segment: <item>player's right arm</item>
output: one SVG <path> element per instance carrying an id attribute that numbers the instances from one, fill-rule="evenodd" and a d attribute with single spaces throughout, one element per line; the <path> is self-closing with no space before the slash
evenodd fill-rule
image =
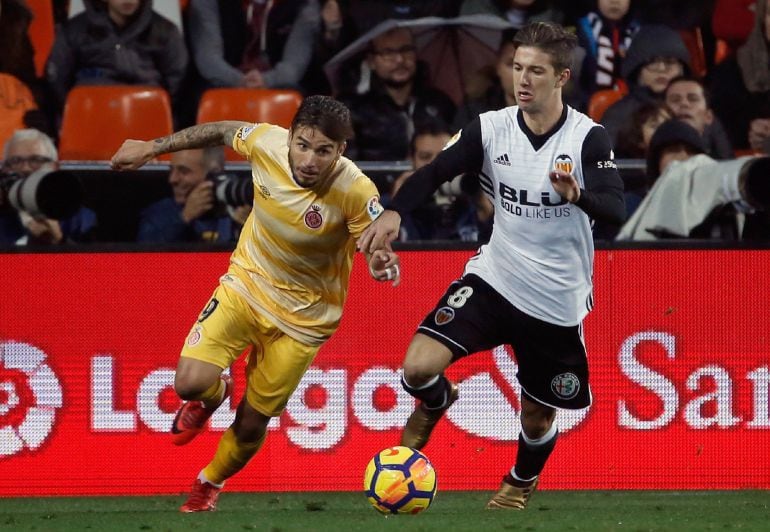
<path id="1" fill-rule="evenodd" d="M 188 149 L 202 148 L 220 145 L 232 146 L 235 134 L 240 128 L 251 124 L 247 122 L 237 121 L 221 121 L 196 125 L 182 130 L 171 135 L 159 138 L 152 141 L 126 140 L 112 158 L 111 163 L 113 170 L 131 170 L 139 168 L 149 161 L 163 154 Z"/>

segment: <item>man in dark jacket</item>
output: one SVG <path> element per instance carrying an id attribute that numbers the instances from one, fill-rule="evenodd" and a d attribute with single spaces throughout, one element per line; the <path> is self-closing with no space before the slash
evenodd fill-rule
<path id="1" fill-rule="evenodd" d="M 355 160 L 405 160 L 409 153 L 409 141 L 418 123 L 428 120 L 440 120 L 448 124 L 452 123 L 456 109 L 454 103 L 445 93 L 422 82 L 419 71 L 413 34 L 407 28 L 396 28 L 377 37 L 372 41 L 368 59 L 372 74 L 371 86 L 368 92 L 354 97 L 347 103 L 353 114 L 355 140 L 349 144 L 347 155 Z"/>
<path id="2" fill-rule="evenodd" d="M 184 41 L 176 25 L 153 11 L 151 0 L 84 0 L 85 12 L 75 16 L 66 23 L 55 39 L 46 67 L 46 77 L 53 91 L 60 109 L 66 100 L 67 93 L 75 85 L 96 85 L 119 84 L 160 86 L 166 89 L 173 97 L 180 87 L 186 68 L 188 57 Z"/>

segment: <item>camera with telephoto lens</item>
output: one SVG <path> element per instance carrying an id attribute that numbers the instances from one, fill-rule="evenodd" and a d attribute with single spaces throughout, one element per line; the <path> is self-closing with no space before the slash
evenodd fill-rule
<path id="1" fill-rule="evenodd" d="M 254 197 L 253 185 L 250 173 L 246 175 L 233 174 L 221 172 L 212 172 L 207 175 L 207 179 L 213 183 L 214 197 L 219 204 L 229 207 L 236 207 L 248 205 L 252 205 Z"/>
<path id="2" fill-rule="evenodd" d="M 18 173 L 0 172 L 0 208 L 9 206 L 18 211 L 25 211 L 34 217 L 45 217 L 58 220 L 67 218 L 75 214 L 82 204 L 82 189 L 79 179 L 73 174 L 67 171 L 53 170 L 49 167 L 44 166 L 25 178 Z"/>

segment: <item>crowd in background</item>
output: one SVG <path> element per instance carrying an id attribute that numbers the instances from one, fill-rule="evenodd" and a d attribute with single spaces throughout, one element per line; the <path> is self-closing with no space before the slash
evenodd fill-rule
<path id="1" fill-rule="evenodd" d="M 770 0 L 251 0 L 215 1 L 136 0 L 83 0 L 80 12 L 69 0 L 52 0 L 55 35 L 43 68 L 36 70 L 30 25 L 36 14 L 26 0 L 0 0 L 0 73 L 11 75 L 28 88 L 35 102 L 24 114 L 22 133 L 4 138 L 3 171 L 25 175 L 55 160 L 62 113 L 69 91 L 75 86 L 120 84 L 160 86 L 170 94 L 176 129 L 194 124 L 200 96 L 209 88 L 227 87 L 296 89 L 303 94 L 331 94 L 345 102 L 352 111 L 355 135 L 345 155 L 357 161 L 410 161 L 414 169 L 430 161 L 450 137 L 481 112 L 514 105 L 512 36 L 530 21 L 548 20 L 575 30 L 581 46 L 565 96 L 566 102 L 606 126 L 618 158 L 645 160 L 646 171 L 626 178 L 627 211 L 631 217 L 670 166 L 680 172 L 692 157 L 709 164 L 742 156 L 770 153 Z M 464 75 L 459 97 L 432 84 L 430 74 L 443 66 L 422 61 L 412 30 L 400 27 L 376 36 L 358 53 L 339 65 L 334 79 L 328 79 L 324 64 L 386 19 L 447 18 L 485 13 L 505 21 L 496 62 Z M 202 167 L 222 165 L 220 155 L 196 153 L 172 163 L 169 197 L 142 210 L 138 241 L 233 241 L 247 212 L 214 213 L 214 198 Z M 405 221 L 402 240 L 446 239 L 484 241 L 491 231 L 492 205 L 470 176 L 460 176 L 436 194 L 434 201 Z M 596 227 L 597 239 L 691 237 L 730 239 L 770 238 L 770 221 L 758 199 L 720 203 L 718 213 L 708 213 L 707 223 L 685 229 L 687 234 L 637 234 L 625 227 Z M 0 243 L 87 241 L 96 220 L 86 208 L 76 220 L 41 220 L 12 210 L 0 204 Z M 408 173 L 382 182 L 384 203 Z M 0 104 L 14 106 L 7 83 Z M 179 19 L 158 12 L 172 4 Z M 613 103 L 600 110 L 597 106 L 602 97 Z M 181 171 L 192 168 L 186 182 Z"/>

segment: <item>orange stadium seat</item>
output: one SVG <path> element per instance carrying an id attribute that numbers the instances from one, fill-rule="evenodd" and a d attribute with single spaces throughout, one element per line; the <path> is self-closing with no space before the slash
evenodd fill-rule
<path id="1" fill-rule="evenodd" d="M 594 121 L 599 122 L 606 111 L 611 105 L 621 99 L 627 92 L 627 90 L 619 89 L 604 89 L 602 90 L 598 90 L 591 95 L 588 104 L 587 113 Z"/>
<path id="2" fill-rule="evenodd" d="M 255 122 L 267 122 L 288 128 L 302 100 L 301 94 L 293 90 L 268 89 L 221 88 L 208 90 L 203 94 L 198 108 L 197 123 L 225 120 L 239 120 Z"/>
<path id="3" fill-rule="evenodd" d="M 170 99 L 166 91 L 160 87 L 116 85 L 117 86 L 76 86 L 69 93 L 65 104 L 60 132 L 59 158 L 63 160 L 108 160 L 127 138 L 148 140 L 171 134 L 173 127 Z"/>
<path id="4" fill-rule="evenodd" d="M 0 151 L 5 143 L 11 136 L 15 130 L 26 127 L 24 121 L 24 117 L 27 111 L 33 110 L 37 109 L 37 105 L 29 88 L 21 81 L 12 75 L 4 73 L 0 73 Z"/>
<path id="5" fill-rule="evenodd" d="M 198 106 L 197 123 L 225 120 L 237 120 L 253 122 L 266 122 L 288 128 L 294 116 L 302 101 L 302 95 L 295 90 L 277 89 L 217 88 L 205 91 Z M 228 149 L 226 155 L 227 160 L 238 160 L 239 156 L 233 151 Z"/>
<path id="6" fill-rule="evenodd" d="M 33 13 L 33 19 L 30 25 L 29 31 L 29 35 L 34 51 L 34 60 L 36 72 L 39 77 L 43 76 L 46 62 L 53 44 L 55 34 L 54 19 L 52 0 L 27 0 L 27 4 Z"/>

